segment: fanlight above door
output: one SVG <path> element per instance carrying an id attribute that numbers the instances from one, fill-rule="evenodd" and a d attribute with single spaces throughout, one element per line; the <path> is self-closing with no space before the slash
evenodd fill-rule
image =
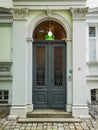
<path id="1" fill-rule="evenodd" d="M 49 34 L 49 30 L 51 32 L 54 37 L 54 40 L 65 40 L 66 38 L 66 33 L 63 27 L 58 23 L 54 21 L 45 21 L 41 23 L 35 28 L 33 35 L 33 39 L 36 40 L 46 40 L 45 37 L 46 36 Z"/>

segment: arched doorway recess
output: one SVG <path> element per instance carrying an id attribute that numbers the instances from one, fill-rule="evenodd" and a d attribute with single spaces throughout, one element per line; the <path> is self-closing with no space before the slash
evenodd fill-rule
<path id="1" fill-rule="evenodd" d="M 66 37 L 66 33 L 63 27 L 58 23 L 54 21 L 50 21 L 48 20 L 46 21 L 41 22 L 43 23 L 38 24 L 33 33 L 33 40 L 34 38 L 33 47 L 33 100 L 34 108 L 41 109 L 41 108 L 45 109 L 54 109 L 52 108 L 59 109 L 65 109 L 66 99 L 67 95 L 65 94 L 67 93 L 66 90 L 66 42 L 65 42 L 67 35 Z"/>

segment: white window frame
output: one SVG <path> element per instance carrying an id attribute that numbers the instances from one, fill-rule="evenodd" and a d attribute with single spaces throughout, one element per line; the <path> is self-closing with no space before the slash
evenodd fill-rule
<path id="1" fill-rule="evenodd" d="M 9 100 L 9 90 L 0 90 L 0 91 L 2 94 L 1 95 L 0 104 L 4 104 L 8 104 Z M 5 97 L 4 92 L 7 91 L 8 93 L 8 99 L 4 99 L 4 95 Z M 4 102 L 5 102 L 6 103 L 4 103 Z"/>
<path id="2" fill-rule="evenodd" d="M 98 48 L 97 50 L 98 46 L 97 44 L 98 42 L 98 25 L 92 25 L 94 24 L 90 25 L 89 24 L 88 31 L 88 38 L 89 36 L 88 41 L 88 51 L 89 49 L 88 54 L 88 58 L 89 60 L 87 61 L 92 62 L 98 62 Z M 96 46 L 95 44 L 96 48 L 96 59 L 90 59 L 90 55 L 89 57 L 90 53 L 90 49 L 89 44 L 90 46 L 90 42 L 89 41 L 92 40 L 96 40 L 96 44 L 95 42 Z M 89 34 L 89 28 L 91 27 L 95 27 L 95 31 L 96 35 L 95 37 L 90 37 Z"/>

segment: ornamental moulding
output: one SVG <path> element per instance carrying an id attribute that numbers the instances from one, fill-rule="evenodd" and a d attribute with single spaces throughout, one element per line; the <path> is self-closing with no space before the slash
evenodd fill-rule
<path id="1" fill-rule="evenodd" d="M 71 12 L 73 17 L 85 17 L 88 12 L 88 8 L 71 8 Z"/>
<path id="2" fill-rule="evenodd" d="M 48 17 L 51 17 L 52 15 L 52 10 L 48 8 L 47 7 L 46 13 Z"/>
<path id="3" fill-rule="evenodd" d="M 20 18 L 26 18 L 27 14 L 28 16 L 29 10 L 26 8 L 22 8 L 24 9 L 10 9 L 11 14 L 12 12 L 13 18 L 17 18 L 15 19 Z"/>

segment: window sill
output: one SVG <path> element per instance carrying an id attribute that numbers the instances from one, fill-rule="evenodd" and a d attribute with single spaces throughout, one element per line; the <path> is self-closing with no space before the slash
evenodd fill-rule
<path id="1" fill-rule="evenodd" d="M 98 61 L 89 61 L 85 63 L 89 64 L 88 65 L 98 64 Z"/>
<path id="2" fill-rule="evenodd" d="M 86 80 L 93 81 L 98 81 L 98 74 L 88 74 L 90 75 L 86 75 Z"/>

